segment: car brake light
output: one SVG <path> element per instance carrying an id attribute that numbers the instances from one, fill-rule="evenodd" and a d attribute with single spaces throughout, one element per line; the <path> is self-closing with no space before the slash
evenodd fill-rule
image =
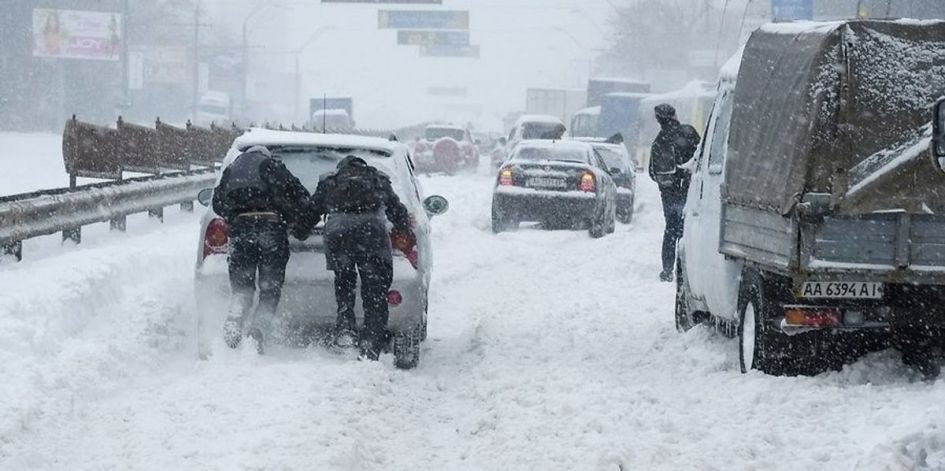
<path id="1" fill-rule="evenodd" d="M 414 269 L 418 269 L 418 254 L 416 237 L 412 232 L 408 232 L 393 230 L 390 235 L 392 247 L 402 253 L 412 265 Z"/>
<path id="2" fill-rule="evenodd" d="M 228 248 L 228 227 L 224 220 L 218 217 L 211 220 L 206 228 L 203 247 L 203 259 L 212 254 L 219 254 L 226 253 Z"/>
<path id="3" fill-rule="evenodd" d="M 400 292 L 395 290 L 391 290 L 387 295 L 387 301 L 390 306 L 395 307 L 399 306 L 403 302 L 403 298 Z"/>
<path id="4" fill-rule="evenodd" d="M 838 308 L 819 307 L 785 306 L 785 323 L 790 326 L 817 327 L 833 327 L 841 325 L 841 312 Z"/>
<path id="5" fill-rule="evenodd" d="M 594 175 L 590 172 L 584 172 L 581 177 L 580 182 L 580 190 L 584 192 L 596 192 L 596 180 Z"/>
<path id="6" fill-rule="evenodd" d="M 513 174 L 511 168 L 506 167 L 501 170 L 499 174 L 499 184 L 503 186 L 510 186 L 514 185 Z"/>

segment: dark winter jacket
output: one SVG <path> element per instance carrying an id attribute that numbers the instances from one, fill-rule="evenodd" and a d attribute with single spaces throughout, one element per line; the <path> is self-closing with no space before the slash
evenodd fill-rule
<path id="1" fill-rule="evenodd" d="M 382 209 L 396 230 L 409 231 L 411 224 L 408 211 L 392 188 L 390 179 L 385 175 L 359 158 L 346 158 L 339 166 L 336 172 L 322 178 L 311 200 L 311 206 L 318 217 L 326 215 L 341 216 L 346 214 L 353 215 L 379 214 Z"/>
<path id="2" fill-rule="evenodd" d="M 239 156 L 224 170 L 218 185 L 214 190 L 212 206 L 214 211 L 231 225 L 240 214 L 259 212 L 275 212 L 297 237 L 306 238 L 314 223 L 309 202 L 310 194 L 298 179 L 282 163 L 261 152 L 247 152 Z"/>
<path id="3" fill-rule="evenodd" d="M 685 193 L 688 189 L 691 176 L 689 171 L 678 167 L 689 161 L 695 153 L 701 140 L 697 130 L 689 125 L 680 124 L 677 120 L 671 118 L 662 128 L 652 145 L 649 172 L 651 178 L 656 181 L 662 191 L 669 191 Z"/>

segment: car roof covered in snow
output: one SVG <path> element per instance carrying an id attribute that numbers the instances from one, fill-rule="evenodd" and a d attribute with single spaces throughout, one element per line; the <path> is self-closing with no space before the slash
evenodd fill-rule
<path id="1" fill-rule="evenodd" d="M 348 112 L 344 109 L 321 109 L 313 112 L 312 114 L 315 115 L 338 116 L 343 116 L 348 117 Z"/>
<path id="2" fill-rule="evenodd" d="M 559 124 L 564 125 L 563 121 L 559 118 L 555 116 L 550 115 L 532 114 L 526 114 L 518 118 L 514 126 L 519 126 L 526 123 L 536 123 L 555 124 Z"/>
<path id="3" fill-rule="evenodd" d="M 593 147 L 590 143 L 573 140 L 524 140 L 519 144 L 518 149 L 532 148 L 539 149 L 558 149 L 565 150 L 588 151 Z"/>
<path id="4" fill-rule="evenodd" d="M 281 131 L 256 128 L 252 128 L 234 141 L 234 147 L 242 151 L 256 145 L 269 146 L 285 146 L 290 145 L 353 148 L 392 153 L 403 145 L 399 142 L 373 137 L 341 134 L 301 132 L 293 131 Z"/>
<path id="5" fill-rule="evenodd" d="M 426 125 L 426 129 L 445 129 L 465 131 L 466 128 L 462 126 L 451 124 L 436 123 L 434 124 Z"/>
<path id="6" fill-rule="evenodd" d="M 575 113 L 575 115 L 600 115 L 601 111 L 601 106 L 595 106 L 593 107 L 583 108 Z"/>

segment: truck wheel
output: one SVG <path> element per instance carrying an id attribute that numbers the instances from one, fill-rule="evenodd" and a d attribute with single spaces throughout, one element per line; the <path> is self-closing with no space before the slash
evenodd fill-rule
<path id="1" fill-rule="evenodd" d="M 413 369 L 419 364 L 420 348 L 421 326 L 417 327 L 409 331 L 395 334 L 393 341 L 393 352 L 395 366 L 400 369 Z"/>
<path id="2" fill-rule="evenodd" d="M 767 330 L 765 322 L 765 300 L 762 295 L 762 279 L 758 276 L 743 276 L 739 297 L 739 323 L 737 329 L 737 336 L 739 343 L 739 360 L 741 372 L 745 373 L 754 369 L 770 374 L 778 374 L 770 369 L 767 360 L 769 353 L 767 343 Z"/>

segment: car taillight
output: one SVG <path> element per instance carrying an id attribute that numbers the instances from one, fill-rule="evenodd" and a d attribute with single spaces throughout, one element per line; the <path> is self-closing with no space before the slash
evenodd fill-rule
<path id="1" fill-rule="evenodd" d="M 499 175 L 499 185 L 505 186 L 509 186 L 514 185 L 513 174 L 512 169 L 507 167 L 500 170 Z"/>
<path id="2" fill-rule="evenodd" d="M 596 180 L 594 175 L 590 172 L 585 172 L 581 175 L 580 184 L 580 190 L 584 192 L 596 192 Z"/>
<path id="3" fill-rule="evenodd" d="M 396 307 L 403 303 L 403 298 L 401 293 L 395 290 L 393 290 L 388 293 L 387 297 L 387 301 L 389 306 Z"/>
<path id="4" fill-rule="evenodd" d="M 841 325 L 841 312 L 838 308 L 820 307 L 785 306 L 785 323 L 790 326 L 817 327 L 833 327 Z"/>
<path id="5" fill-rule="evenodd" d="M 205 232 L 203 247 L 203 259 L 212 254 L 219 254 L 226 253 L 228 248 L 228 227 L 222 218 L 214 218 L 209 223 Z"/>
<path id="6" fill-rule="evenodd" d="M 416 270 L 418 267 L 418 253 L 416 236 L 412 232 L 408 232 L 393 230 L 390 235 L 392 247 L 403 254 Z"/>

